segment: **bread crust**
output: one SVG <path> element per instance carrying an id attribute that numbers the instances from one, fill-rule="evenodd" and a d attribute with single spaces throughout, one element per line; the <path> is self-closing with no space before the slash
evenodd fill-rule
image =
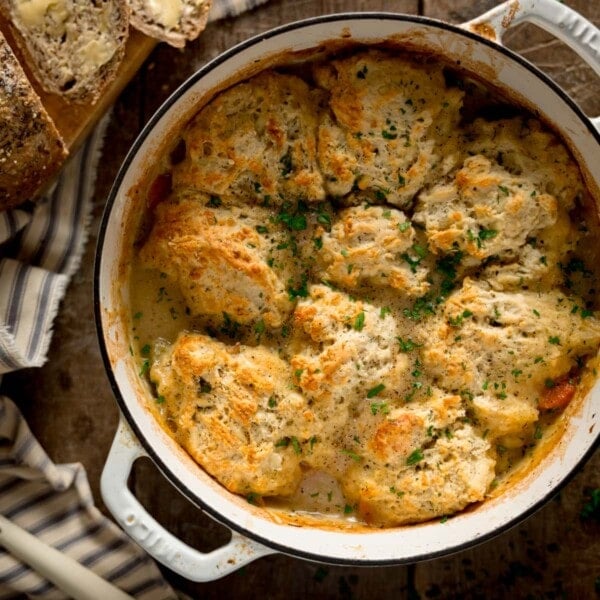
<path id="1" fill-rule="evenodd" d="M 182 0 L 181 5 L 181 13 L 176 25 L 170 27 L 160 23 L 149 8 L 152 3 L 147 0 L 129 0 L 131 11 L 130 23 L 135 28 L 147 35 L 163 41 L 177 48 L 183 48 L 187 42 L 196 39 L 205 28 L 208 21 L 209 12 L 212 2 L 211 0 Z"/>
<path id="2" fill-rule="evenodd" d="M 66 158 L 68 153 L 65 145 L 55 126 L 29 82 L 24 72 L 3 35 L 0 32 L 0 63 L 3 67 L 0 71 L 0 210 L 8 209 L 36 196 L 39 191 L 58 170 Z"/>

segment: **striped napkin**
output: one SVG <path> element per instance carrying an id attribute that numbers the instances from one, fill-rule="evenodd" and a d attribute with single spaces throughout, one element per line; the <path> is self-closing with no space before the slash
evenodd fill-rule
<path id="1" fill-rule="evenodd" d="M 96 168 L 108 119 L 108 115 L 97 127 L 78 153 L 69 160 L 53 190 L 33 206 L 0 213 L 0 375 L 20 368 L 41 366 L 46 362 L 53 321 L 70 278 L 79 266 L 90 220 Z M 0 397 L 0 513 L 48 544 L 69 555 L 136 598 L 143 600 L 159 600 L 176 597 L 154 562 L 111 521 L 104 517 L 94 505 L 84 468 L 79 463 L 54 465 L 36 440 L 14 403 L 8 398 Z M 0 548 L 0 600 L 25 597 L 62 600 L 66 596 L 46 580 Z M 235 16 L 268 0 L 213 0 L 210 21 Z"/>

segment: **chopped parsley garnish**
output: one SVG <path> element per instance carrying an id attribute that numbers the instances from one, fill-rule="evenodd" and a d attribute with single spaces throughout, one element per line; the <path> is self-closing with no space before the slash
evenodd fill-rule
<path id="1" fill-rule="evenodd" d="M 360 462 L 362 460 L 362 456 L 359 455 L 351 450 L 346 449 L 342 449 L 341 452 L 349 457 L 356 462 Z"/>
<path id="2" fill-rule="evenodd" d="M 356 317 L 354 321 L 353 328 L 358 331 L 362 331 L 363 328 L 365 323 L 365 315 L 364 311 L 361 311 Z"/>
<path id="3" fill-rule="evenodd" d="M 400 347 L 400 351 L 406 353 L 410 352 L 414 349 L 422 346 L 422 344 L 417 343 L 408 337 L 405 341 L 402 337 L 397 337 L 398 342 Z"/>
<path id="4" fill-rule="evenodd" d="M 378 395 L 385 389 L 385 385 L 382 383 L 368 390 L 367 394 L 367 398 L 371 399 Z"/>
<path id="5" fill-rule="evenodd" d="M 463 257 L 463 251 L 457 251 L 452 254 L 449 254 L 440 259 L 436 263 L 436 270 L 450 280 L 456 279 L 457 275 L 457 271 L 456 269 L 460 263 Z"/>
<path id="6" fill-rule="evenodd" d="M 231 318 L 231 317 L 227 312 L 223 312 L 223 323 L 219 331 L 231 339 L 236 339 L 239 335 L 240 324 Z"/>
<path id="7" fill-rule="evenodd" d="M 255 324 L 254 329 L 255 334 L 256 333 L 257 337 L 259 337 L 264 333 L 266 328 L 265 323 L 263 319 L 261 319 Z"/>
<path id="8" fill-rule="evenodd" d="M 145 344 L 141 349 L 141 351 L 140 351 L 143 356 L 147 356 L 149 355 L 151 350 L 151 346 L 149 344 Z"/>
<path id="9" fill-rule="evenodd" d="M 398 224 L 398 228 L 400 232 L 404 232 L 408 230 L 409 229 L 411 225 L 410 221 L 405 221 L 403 222 Z"/>
<path id="10" fill-rule="evenodd" d="M 321 237 L 317 237 L 319 238 L 313 238 L 313 242 L 315 249 L 320 250 L 323 248 L 323 242 Z"/>
<path id="11" fill-rule="evenodd" d="M 275 442 L 275 448 L 287 448 L 291 444 L 293 449 L 296 454 L 302 454 L 302 447 L 301 447 L 297 437 L 293 436 L 286 436 Z"/>
<path id="12" fill-rule="evenodd" d="M 142 318 L 143 314 L 141 311 L 134 313 L 133 318 L 136 320 L 138 320 Z"/>
<path id="13" fill-rule="evenodd" d="M 251 492 L 246 495 L 246 499 L 248 503 L 253 505 L 258 506 L 261 499 L 261 498 L 258 494 L 254 492 Z"/>
<path id="14" fill-rule="evenodd" d="M 551 389 L 555 387 L 555 381 L 550 378 L 546 378 L 544 383 L 546 388 Z"/>
<path id="15" fill-rule="evenodd" d="M 379 411 L 382 414 L 389 414 L 390 410 L 388 404 L 385 402 L 375 402 L 371 403 L 371 412 L 373 415 L 377 415 Z"/>
<path id="16" fill-rule="evenodd" d="M 424 455 L 421 449 L 416 449 L 410 454 L 406 460 L 406 464 L 408 465 L 412 465 L 416 464 L 422 460 L 423 460 L 424 456 Z"/>
<path id="17" fill-rule="evenodd" d="M 412 309 L 406 308 L 402 311 L 404 316 L 408 319 L 418 321 L 427 315 L 434 315 L 436 305 L 440 303 L 443 299 L 438 298 L 434 299 L 428 294 L 419 298 L 414 303 Z"/>
<path id="18" fill-rule="evenodd" d="M 478 246 L 481 247 L 481 242 L 483 242 L 494 238 L 498 235 L 499 231 L 492 229 L 488 229 L 482 228 L 478 233 Z"/>
<path id="19" fill-rule="evenodd" d="M 386 316 L 386 315 L 391 313 L 391 309 L 389 307 L 385 306 L 383 308 L 382 306 L 380 310 L 379 317 L 380 319 L 384 319 Z"/>
<path id="20" fill-rule="evenodd" d="M 414 244 L 411 249 L 422 259 L 426 257 L 428 253 L 428 252 L 427 248 L 418 244 Z"/>
<path id="21" fill-rule="evenodd" d="M 381 134 L 384 139 L 388 139 L 390 140 L 397 139 L 397 133 L 388 131 L 388 130 L 383 129 L 385 130 L 382 130 Z"/>
<path id="22" fill-rule="evenodd" d="M 351 514 L 354 510 L 354 509 L 351 505 L 347 504 L 344 507 L 344 514 Z"/>
<path id="23" fill-rule="evenodd" d="M 406 180 L 405 178 L 402 174 L 398 173 L 398 183 L 400 187 L 405 186 L 406 182 Z"/>
<path id="24" fill-rule="evenodd" d="M 560 338 L 557 336 L 549 336 L 548 341 L 551 344 L 556 345 L 560 345 Z"/>
<path id="25" fill-rule="evenodd" d="M 156 398 L 156 402 L 157 404 L 161 404 L 165 402 L 165 396 L 163 395 L 158 395 Z"/>
<path id="26" fill-rule="evenodd" d="M 381 189 L 376 189 L 374 193 L 377 200 L 381 202 L 386 202 L 387 198 L 386 192 Z"/>
<path id="27" fill-rule="evenodd" d="M 321 212 L 317 214 L 317 222 L 321 225 L 325 226 L 328 230 L 331 226 L 331 218 L 329 214 L 325 212 Z"/>
<path id="28" fill-rule="evenodd" d="M 292 214 L 285 212 L 281 212 L 277 217 L 277 221 L 282 222 L 292 231 L 301 231 L 307 229 L 307 220 L 305 215 L 301 213 Z"/>
<path id="29" fill-rule="evenodd" d="M 302 454 L 302 449 L 300 443 L 296 437 L 292 436 L 290 439 L 294 452 L 298 455 Z"/>
<path id="30" fill-rule="evenodd" d="M 501 193 L 507 196 L 510 194 L 509 190 L 507 187 L 500 185 L 498 185 L 498 188 Z"/>
<path id="31" fill-rule="evenodd" d="M 473 312 L 467 309 L 466 308 L 463 312 L 455 317 L 448 317 L 448 323 L 453 327 L 458 327 L 462 325 L 464 321 L 464 319 L 473 316 Z"/>
<path id="32" fill-rule="evenodd" d="M 258 233 L 261 234 L 265 234 L 269 233 L 269 231 L 267 227 L 263 225 L 257 225 L 255 228 Z"/>
<path id="33" fill-rule="evenodd" d="M 268 400 L 268 406 L 269 408 L 273 408 L 277 405 L 277 401 L 275 396 L 273 395 L 271 395 Z"/>
<path id="34" fill-rule="evenodd" d="M 220 207 L 222 205 L 222 201 L 219 197 L 215 195 L 211 195 L 209 201 L 207 202 L 207 206 L 214 208 Z"/>
<path id="35" fill-rule="evenodd" d="M 293 285 L 293 280 L 288 281 L 288 288 L 287 288 L 289 299 L 290 301 L 294 301 L 296 298 L 301 297 L 303 298 L 308 297 L 308 278 L 307 274 L 302 274 L 301 281 L 299 285 L 295 287 Z"/>

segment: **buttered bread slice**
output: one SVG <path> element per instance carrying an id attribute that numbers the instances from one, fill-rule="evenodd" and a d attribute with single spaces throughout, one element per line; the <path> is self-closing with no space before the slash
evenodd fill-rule
<path id="1" fill-rule="evenodd" d="M 124 55 L 129 23 L 129 8 L 125 0 L 0 0 L 0 9 L 11 23 L 13 33 L 35 77 L 47 92 L 58 94 L 70 100 L 80 102 L 95 102 L 107 84 L 111 82 Z"/>
<path id="2" fill-rule="evenodd" d="M 132 11 L 131 18 L 131 24 L 137 29 L 150 36 L 166 42 L 175 47 L 184 47 L 186 42 L 197 38 L 206 26 L 211 0 L 128 0 Z"/>

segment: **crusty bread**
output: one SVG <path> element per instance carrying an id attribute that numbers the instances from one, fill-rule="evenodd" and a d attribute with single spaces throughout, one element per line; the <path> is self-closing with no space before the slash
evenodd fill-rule
<path id="1" fill-rule="evenodd" d="M 0 0 L 0 9 L 11 23 L 12 31 L 29 66 L 42 87 L 48 92 L 58 94 L 72 101 L 94 103 L 107 85 L 111 82 L 124 55 L 129 23 L 129 8 L 125 0 L 58 0 L 39 2 L 32 0 Z"/>
<path id="2" fill-rule="evenodd" d="M 166 42 L 175 47 L 184 47 L 186 42 L 196 39 L 206 26 L 211 0 L 128 0 L 132 11 L 130 19 L 132 26 L 146 34 Z"/>
<path id="3" fill-rule="evenodd" d="M 0 210 L 5 210 L 33 197 L 40 188 L 58 169 L 66 157 L 67 151 L 58 131 L 44 109 L 39 98 L 33 90 L 7 42 L 0 32 L 0 123 Z"/>

